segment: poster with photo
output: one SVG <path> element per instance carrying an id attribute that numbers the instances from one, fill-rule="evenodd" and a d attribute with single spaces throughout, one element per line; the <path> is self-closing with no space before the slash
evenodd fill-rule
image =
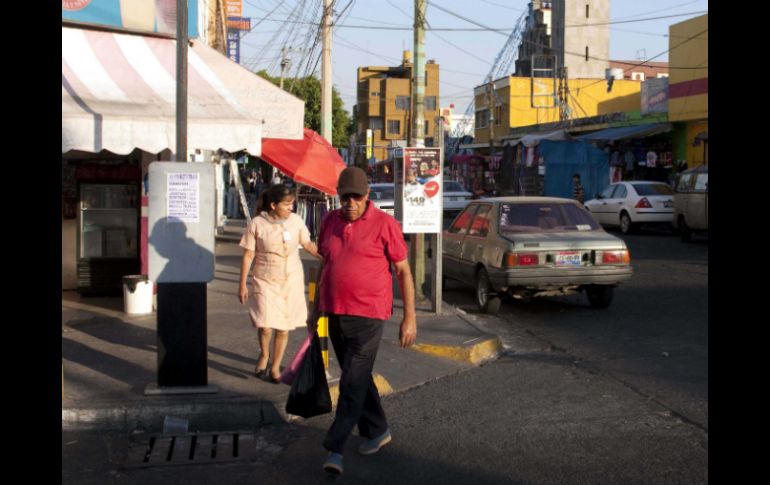
<path id="1" fill-rule="evenodd" d="M 442 226 L 443 194 L 443 183 L 440 162 L 440 148 L 404 148 L 404 166 L 402 171 L 403 183 L 403 233 L 440 233 Z"/>

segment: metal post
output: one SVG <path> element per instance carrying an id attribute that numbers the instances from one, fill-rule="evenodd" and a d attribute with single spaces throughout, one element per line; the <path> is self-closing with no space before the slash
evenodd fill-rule
<path id="1" fill-rule="evenodd" d="M 432 264 L 431 297 L 432 311 L 437 315 L 441 315 L 441 311 L 443 295 L 443 270 L 442 266 L 443 242 L 443 234 L 440 230 L 439 234 L 431 235 L 432 257 L 433 255 Z M 439 170 L 443 181 L 444 167 L 444 121 L 442 116 L 437 117 L 438 145 L 440 147 Z M 443 226 L 443 209 L 442 211 L 442 228 Z"/>
<path id="2" fill-rule="evenodd" d="M 323 27 L 322 71 L 321 94 L 321 135 L 330 143 L 332 143 L 332 77 L 331 54 L 332 37 L 331 28 L 332 0 L 324 0 Z"/>
<path id="3" fill-rule="evenodd" d="M 424 147 L 424 104 L 425 82 L 425 26 L 426 0 L 415 0 L 414 19 L 414 49 L 415 53 L 412 74 L 412 137 L 410 145 L 414 147 Z M 425 280 L 425 269 L 424 234 L 415 234 L 413 247 L 415 264 L 414 268 L 415 288 L 415 296 L 417 301 L 423 301 L 425 297 L 423 290 L 423 284 Z"/>
<path id="4" fill-rule="evenodd" d="M 187 0 L 177 0 L 177 5 L 176 74 L 176 161 L 182 162 L 187 161 L 187 85 L 188 70 L 187 66 L 188 42 L 188 11 Z"/>

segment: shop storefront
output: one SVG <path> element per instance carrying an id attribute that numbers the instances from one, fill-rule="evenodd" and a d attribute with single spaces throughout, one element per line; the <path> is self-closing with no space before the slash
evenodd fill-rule
<path id="1" fill-rule="evenodd" d="M 145 273 L 147 269 L 147 189 L 145 178 L 151 161 L 175 159 L 170 150 L 175 145 L 176 127 L 175 85 L 176 41 L 168 38 L 62 26 L 62 288 L 88 294 L 119 294 L 122 290 L 122 276 Z M 188 161 L 195 150 L 224 150 L 231 153 L 245 151 L 253 155 L 260 155 L 262 137 L 298 139 L 303 135 L 304 102 L 238 65 L 198 40 L 190 40 L 188 52 L 187 144 L 190 152 L 177 158 Z"/>
<path id="2" fill-rule="evenodd" d="M 668 123 L 651 124 L 605 129 L 590 134 L 575 137 L 575 139 L 587 142 L 601 149 L 607 154 L 610 169 L 610 182 L 615 182 L 633 180 L 646 180 L 670 183 L 679 169 L 680 162 L 674 160 L 674 153 L 672 133 L 673 127 Z"/>

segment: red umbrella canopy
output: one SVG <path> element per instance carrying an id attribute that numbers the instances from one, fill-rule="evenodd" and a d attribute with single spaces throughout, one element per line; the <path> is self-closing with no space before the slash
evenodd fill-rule
<path id="1" fill-rule="evenodd" d="M 336 195 L 336 187 L 339 174 L 346 166 L 336 149 L 315 131 L 305 128 L 302 140 L 292 140 L 263 138 L 262 143 L 262 153 L 261 158 L 291 177 L 296 181 L 315 188 L 329 195 Z"/>

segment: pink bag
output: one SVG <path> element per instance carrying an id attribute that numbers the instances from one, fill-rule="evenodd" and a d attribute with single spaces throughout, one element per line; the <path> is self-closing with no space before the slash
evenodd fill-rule
<path id="1" fill-rule="evenodd" d="M 314 332 L 308 331 L 308 335 L 302 344 L 289 365 L 289 366 L 284 369 L 279 378 L 281 382 L 286 384 L 291 385 L 299 369 L 301 363 L 311 343 Z"/>

